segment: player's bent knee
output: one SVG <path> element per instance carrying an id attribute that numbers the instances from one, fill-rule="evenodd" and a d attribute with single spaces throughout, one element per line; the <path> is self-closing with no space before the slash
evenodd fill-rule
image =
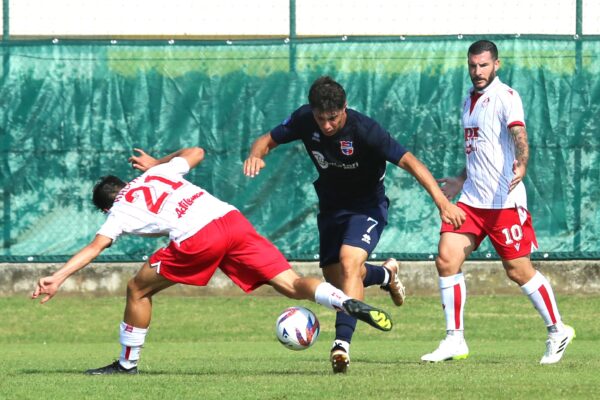
<path id="1" fill-rule="evenodd" d="M 151 297 L 154 292 L 161 291 L 157 284 L 153 284 L 153 282 L 149 282 L 138 275 L 136 275 L 129 280 L 127 286 L 127 297 L 134 299 L 139 299 L 145 297 Z"/>
<path id="2" fill-rule="evenodd" d="M 440 276 L 447 276 L 452 275 L 458 272 L 460 265 L 455 262 L 449 257 L 448 257 L 443 254 L 441 254 L 436 257 L 435 264 L 437 269 Z"/>
<path id="3" fill-rule="evenodd" d="M 528 282 L 533 276 L 534 275 L 528 272 L 530 271 L 525 271 L 513 269 L 507 269 L 506 272 L 507 277 L 512 281 L 516 283 L 521 286 Z"/>
<path id="4" fill-rule="evenodd" d="M 141 291 L 139 286 L 136 281 L 135 277 L 133 277 L 128 281 L 127 286 L 127 296 L 131 298 L 135 298 L 140 297 L 140 293 Z"/>
<path id="5" fill-rule="evenodd" d="M 435 258 L 435 264 L 438 271 L 448 268 L 449 264 L 449 260 L 441 254 Z"/>
<path id="6" fill-rule="evenodd" d="M 513 270 L 506 270 L 506 274 L 508 278 L 514 282 L 520 283 L 518 282 L 522 279 L 520 279 L 520 274 Z"/>
<path id="7" fill-rule="evenodd" d="M 360 261 L 352 260 L 342 260 L 339 271 L 343 277 L 361 277 L 361 269 L 363 265 Z"/>

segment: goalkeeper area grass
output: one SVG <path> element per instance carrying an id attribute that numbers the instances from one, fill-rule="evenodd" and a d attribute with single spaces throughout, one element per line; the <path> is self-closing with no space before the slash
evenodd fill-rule
<path id="1" fill-rule="evenodd" d="M 362 399 L 581 399 L 596 398 L 600 389 L 600 324 L 599 320 L 600 296 L 556 296 L 564 321 L 576 329 L 577 337 L 568 348 L 561 362 L 550 366 L 538 365 L 545 348 L 546 332 L 542 320 L 527 298 L 519 293 L 512 296 L 470 296 L 467 300 L 465 318 L 466 336 L 470 350 L 469 359 L 435 364 L 422 364 L 420 356 L 436 348 L 444 333 L 445 323 L 438 297 L 409 297 L 402 307 L 394 307 L 388 297 L 381 295 L 368 297 L 367 301 L 391 312 L 396 324 L 391 332 L 385 334 L 359 322 L 351 347 L 351 363 L 347 375 L 333 375 L 328 361 L 329 351 L 334 335 L 334 312 L 312 303 L 292 300 L 280 296 L 178 297 L 166 294 L 155 296 L 153 319 L 141 357 L 139 376 L 85 376 L 84 370 L 106 365 L 117 359 L 120 351 L 118 327 L 123 315 L 124 297 L 63 296 L 59 295 L 43 306 L 25 297 L 0 297 L 0 399 L 167 399 Z M 321 322 L 321 333 L 316 344 L 307 350 L 297 352 L 286 349 L 275 339 L 275 319 L 283 309 L 292 305 L 302 305 L 314 311 Z"/>

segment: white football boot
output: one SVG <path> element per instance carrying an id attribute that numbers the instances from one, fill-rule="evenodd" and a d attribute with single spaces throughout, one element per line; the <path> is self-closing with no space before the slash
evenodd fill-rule
<path id="1" fill-rule="evenodd" d="M 559 362 L 564 354 L 566 348 L 576 336 L 574 328 L 564 324 L 564 328 L 561 332 L 549 334 L 546 343 L 546 350 L 539 364 L 553 364 Z"/>
<path id="2" fill-rule="evenodd" d="M 330 354 L 330 360 L 332 365 L 332 369 L 334 374 L 341 373 L 346 373 L 350 362 L 349 351 L 349 343 L 345 342 L 346 341 L 335 340 L 332 347 Z"/>
<path id="3" fill-rule="evenodd" d="M 420 361 L 429 362 L 440 362 L 450 360 L 459 360 L 468 358 L 469 350 L 464 338 L 451 335 L 447 335 L 446 338 L 441 341 L 437 349 L 431 353 L 422 356 Z"/>

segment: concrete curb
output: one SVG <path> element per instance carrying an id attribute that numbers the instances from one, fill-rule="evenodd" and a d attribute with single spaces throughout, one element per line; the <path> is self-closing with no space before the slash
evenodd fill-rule
<path id="1" fill-rule="evenodd" d="M 104 295 L 125 295 L 127 281 L 140 269 L 141 263 L 98 263 L 90 265 L 67 280 L 61 289 L 62 293 Z M 543 273 L 551 282 L 555 293 L 564 294 L 600 294 L 600 260 L 580 260 L 575 261 L 540 261 L 534 262 L 535 267 Z M 513 294 L 520 293 L 519 288 L 507 278 L 499 261 L 470 261 L 463 266 L 469 294 Z M 58 264 L 28 264 L 6 263 L 0 265 L 0 296 L 25 295 L 31 293 L 38 279 L 43 276 L 50 275 L 62 265 Z M 407 261 L 401 263 L 400 276 L 407 289 L 407 295 L 438 295 L 438 280 L 433 261 L 415 262 Z M 174 295 L 197 295 L 220 294 L 229 295 L 244 294 L 224 275 L 218 270 L 208 286 L 203 288 L 181 285 L 175 285 L 164 292 Z M 317 262 L 295 262 L 291 264 L 300 275 L 321 277 L 321 272 Z M 267 286 L 257 290 L 255 294 L 274 294 L 273 289 Z M 368 288 L 368 294 L 384 293 L 375 288 Z"/>

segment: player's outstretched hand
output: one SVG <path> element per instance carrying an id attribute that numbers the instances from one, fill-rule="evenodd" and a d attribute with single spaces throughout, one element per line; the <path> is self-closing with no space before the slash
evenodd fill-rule
<path id="1" fill-rule="evenodd" d="M 440 210 L 440 216 L 443 222 L 447 223 L 452 224 L 455 229 L 457 229 L 465 222 L 466 218 L 466 213 L 459 207 L 452 203 L 448 202 L 449 203 Z"/>
<path id="2" fill-rule="evenodd" d="M 260 170 L 264 168 L 266 165 L 265 161 L 262 158 L 254 156 L 250 156 L 244 161 L 243 170 L 243 174 L 249 177 L 254 177 L 259 174 Z"/>
<path id="3" fill-rule="evenodd" d="M 144 152 L 142 149 L 134 148 L 134 152 L 140 153 L 137 155 L 132 155 L 128 160 L 132 165 L 133 168 L 144 172 L 150 168 L 158 164 L 158 160 Z"/>
<path id="4" fill-rule="evenodd" d="M 444 178 L 436 179 L 436 180 L 440 185 L 441 190 L 448 200 L 451 200 L 458 195 L 461 190 L 464 183 L 462 179 L 455 177 L 448 177 Z"/>
<path id="5" fill-rule="evenodd" d="M 514 175 L 509 187 L 509 193 L 522 181 L 524 177 L 526 172 L 526 168 L 523 164 L 516 160 L 513 163 L 513 169 L 512 167 L 513 173 Z"/>
<path id="6" fill-rule="evenodd" d="M 62 282 L 58 279 L 52 276 L 39 279 L 37 286 L 31 296 L 32 299 L 36 299 L 40 296 L 45 294 L 46 296 L 41 299 L 40 303 L 43 304 L 50 300 L 56 293 Z"/>

